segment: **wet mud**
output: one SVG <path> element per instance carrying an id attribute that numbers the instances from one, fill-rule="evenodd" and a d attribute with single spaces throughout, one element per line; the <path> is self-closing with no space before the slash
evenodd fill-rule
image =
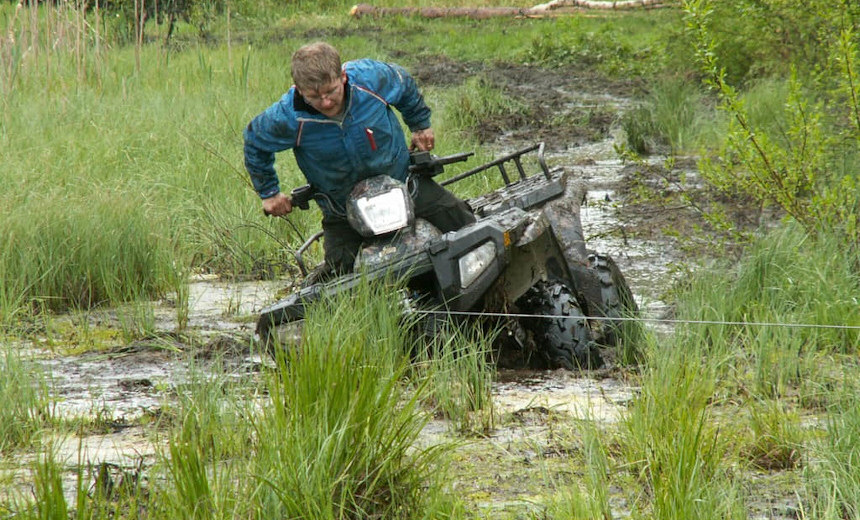
<path id="1" fill-rule="evenodd" d="M 625 206 L 633 181 L 681 173 L 664 169 L 661 157 L 632 167 L 618 159 L 614 146 L 623 138 L 617 122 L 639 86 L 629 82 L 611 82 L 570 71 L 547 71 L 528 66 L 458 63 L 442 57 L 425 60 L 414 73 L 421 83 L 450 86 L 480 74 L 515 98 L 529 102 L 529 115 L 487 122 L 476 132 L 487 145 L 500 153 L 544 140 L 550 162 L 571 170 L 589 186 L 581 216 L 589 248 L 613 257 L 623 272 L 644 317 L 661 318 L 669 312 L 661 296 L 674 282 L 672 265 L 683 260 L 683 252 L 676 240 L 660 231 L 665 222 L 677 220 L 685 209 L 659 211 Z M 103 426 L 102 430 L 82 437 L 71 436 L 60 440 L 60 457 L 70 468 L 82 461 L 125 471 L 139 471 L 153 463 L 157 450 L 147 426 L 192 378 L 192 374 L 214 370 L 238 381 L 256 378 L 269 359 L 249 350 L 257 311 L 274 301 L 285 282 L 224 283 L 216 279 L 200 278 L 191 282 L 187 336 L 176 336 L 177 312 L 170 300 L 155 304 L 156 335 L 152 339 L 78 355 L 61 355 L 37 341 L 27 345 L 50 375 L 60 416 L 87 417 Z M 485 516 L 535 511 L 542 499 L 552 494 L 554 486 L 570 480 L 570 462 L 562 456 L 574 447 L 567 424 L 583 418 L 608 426 L 618 423 L 638 389 L 619 371 L 611 367 L 592 372 L 500 370 L 493 392 L 497 420 L 495 429 L 486 436 L 466 440 L 452 463 L 460 477 L 451 487 Z M 426 427 L 422 442 L 460 439 L 447 422 L 433 419 Z M 692 161 L 678 166 L 687 177 L 695 177 Z M 622 496 L 612 498 L 620 514 L 628 509 Z M 27 473 L 19 469 L 18 484 L 26 487 Z M 671 333 L 671 327 L 650 323 L 660 333 Z M 102 323 L 116 318 L 109 316 L 94 317 Z"/>
<path id="2" fill-rule="evenodd" d="M 456 62 L 445 56 L 429 56 L 415 66 L 414 74 L 419 84 L 446 87 L 457 86 L 472 78 L 479 78 L 487 84 L 500 90 L 508 97 L 521 103 L 527 109 L 521 113 L 503 114 L 483 120 L 473 131 L 482 143 L 518 145 L 544 141 L 550 149 L 565 150 L 601 141 L 608 138 L 620 115 L 640 87 L 637 81 L 610 80 L 586 71 L 571 68 L 545 69 L 537 66 L 501 63 L 490 64 Z"/>

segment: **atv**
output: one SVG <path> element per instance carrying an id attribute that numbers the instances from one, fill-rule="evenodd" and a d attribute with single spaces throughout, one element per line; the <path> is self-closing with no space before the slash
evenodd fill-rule
<path id="1" fill-rule="evenodd" d="M 494 358 L 501 368 L 567 369 L 598 368 L 604 364 L 601 348 L 617 345 L 624 320 L 639 312 L 625 278 L 611 257 L 587 250 L 581 225 L 579 208 L 586 194 L 583 184 L 561 168 L 549 169 L 544 156 L 543 142 L 509 154 L 439 183 L 445 186 L 496 168 L 505 186 L 467 202 L 478 220 L 473 224 L 444 234 L 424 220 L 413 218 L 410 185 L 382 175 L 363 180 L 354 187 L 348 199 L 346 213 L 351 226 L 365 238 L 352 273 L 320 281 L 306 268 L 303 256 L 312 243 L 321 237 L 321 231 L 309 239 L 296 252 L 297 264 L 309 282 L 297 292 L 261 311 L 256 330 L 258 340 L 270 346 L 279 342 L 279 327 L 304 319 L 306 307 L 325 297 L 351 290 L 364 277 L 382 280 L 397 277 L 405 280 L 407 308 L 422 313 L 425 333 L 432 336 L 441 315 L 451 320 L 484 319 L 503 329 L 494 346 Z M 426 152 L 411 153 L 410 175 L 438 176 L 446 165 L 467 160 L 471 152 L 439 157 Z M 309 209 L 309 200 L 322 196 L 306 185 L 291 192 L 294 207 Z M 526 158 L 535 167 L 534 152 L 538 171 L 527 175 Z M 515 180 L 508 173 L 516 169 Z"/>

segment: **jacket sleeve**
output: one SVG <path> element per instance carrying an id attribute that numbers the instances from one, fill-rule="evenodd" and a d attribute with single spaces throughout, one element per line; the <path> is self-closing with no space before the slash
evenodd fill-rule
<path id="1" fill-rule="evenodd" d="M 290 94 L 286 94 L 283 98 L 271 106 L 252 120 L 243 132 L 244 140 L 244 162 L 254 187 L 261 198 L 268 198 L 280 192 L 279 181 L 274 165 L 276 153 L 293 148 L 295 144 L 295 118 L 292 114 L 290 99 Z"/>
<path id="2" fill-rule="evenodd" d="M 398 109 L 409 129 L 413 131 L 431 127 L 431 110 L 426 104 L 413 77 L 400 65 L 369 60 L 361 60 L 362 64 L 373 69 L 372 79 L 373 89 L 389 103 Z"/>

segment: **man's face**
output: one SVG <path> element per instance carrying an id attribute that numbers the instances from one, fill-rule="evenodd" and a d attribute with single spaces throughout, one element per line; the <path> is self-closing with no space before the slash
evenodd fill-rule
<path id="1" fill-rule="evenodd" d="M 302 89 L 299 91 L 305 101 L 317 110 L 328 117 L 333 117 L 338 115 L 342 112 L 344 103 L 344 87 L 346 80 L 346 76 L 342 73 L 340 76 L 328 84 L 320 86 L 316 89 Z"/>

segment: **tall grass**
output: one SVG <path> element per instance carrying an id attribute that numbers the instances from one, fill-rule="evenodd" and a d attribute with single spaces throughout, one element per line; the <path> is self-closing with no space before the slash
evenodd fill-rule
<path id="1" fill-rule="evenodd" d="M 88 464 L 82 460 L 80 451 L 76 467 L 68 470 L 69 461 L 60 459 L 58 450 L 55 445 L 48 443 L 29 465 L 32 476 L 32 483 L 26 494 L 16 494 L 10 501 L 12 517 L 28 520 L 94 520 L 152 518 L 150 514 L 158 512 L 150 508 L 155 504 L 150 501 L 150 495 L 138 479 L 139 474 L 124 473 L 130 480 L 114 480 L 110 472 L 110 464 Z M 74 481 L 68 480 L 71 472 Z"/>
<path id="2" fill-rule="evenodd" d="M 167 408 L 166 415 L 173 420 L 169 425 L 172 429 L 170 445 L 181 445 L 196 444 L 203 450 L 202 455 L 208 460 L 222 460 L 236 457 L 246 452 L 253 438 L 253 429 L 248 419 L 254 412 L 263 389 L 257 383 L 240 384 L 231 377 L 221 361 L 217 359 L 206 366 L 198 366 L 193 360 L 189 372 L 189 380 L 179 388 L 176 403 Z"/>
<path id="3" fill-rule="evenodd" d="M 796 409 L 785 401 L 771 400 L 751 403 L 749 424 L 751 432 L 749 442 L 741 450 L 741 456 L 747 458 L 754 467 L 763 470 L 791 470 L 800 466 L 805 452 L 805 444 L 808 435 L 802 426 L 800 416 Z"/>
<path id="4" fill-rule="evenodd" d="M 0 198 L 4 206 L 13 210 L 3 215 L 2 255 L 0 313 L 7 321 L 27 310 L 32 301 L 41 301 L 49 310 L 150 298 L 176 288 L 192 264 L 240 272 L 253 272 L 259 258 L 271 257 L 278 244 L 248 223 L 275 229 L 277 223 L 264 221 L 240 165 L 241 129 L 249 114 L 226 120 L 222 99 L 235 98 L 232 87 L 220 85 L 221 77 L 203 81 L 196 66 L 186 66 L 187 54 L 168 65 L 160 62 L 155 48 L 144 52 L 147 71 L 138 77 L 129 66 L 127 50 L 111 54 L 112 75 L 98 85 L 82 84 L 70 90 L 54 92 L 48 79 L 32 70 L 20 90 L 34 93 L 28 97 L 12 94 L 1 118 L 6 131 L 0 137 L 4 150 L 0 177 L 8 188 Z M 200 210 L 218 202 L 215 215 Z M 220 92 L 199 93 L 215 84 Z"/>
<path id="5" fill-rule="evenodd" d="M 427 418 L 420 405 L 426 388 L 421 385 L 408 391 L 402 382 L 408 367 L 408 343 L 405 330 L 401 327 L 399 296 L 379 287 L 364 286 L 344 300 L 315 308 L 304 324 L 302 343 L 279 358 L 279 369 L 269 383 L 271 401 L 256 427 L 261 444 L 253 461 L 254 473 L 263 485 L 256 499 L 266 517 L 359 518 L 429 518 L 448 515 L 451 506 L 441 495 L 440 449 L 416 447 L 416 441 Z"/>
<path id="6" fill-rule="evenodd" d="M 445 108 L 445 115 L 442 124 L 453 131 L 459 131 L 467 135 L 480 135 L 483 125 L 490 123 L 498 125 L 500 121 L 516 127 L 527 117 L 529 108 L 526 104 L 511 98 L 484 77 L 474 77 L 466 80 L 464 84 L 453 89 L 446 93 Z M 493 134 L 510 128 L 493 128 Z"/>
<path id="7" fill-rule="evenodd" d="M 486 435 L 491 433 L 496 423 L 496 413 L 492 396 L 492 386 L 496 373 L 491 350 L 495 333 L 488 333 L 475 326 L 471 328 L 467 323 L 444 330 L 430 342 L 430 348 L 421 348 L 420 365 L 417 377 L 427 378 L 428 392 L 433 405 L 443 417 L 449 420 L 453 428 L 460 433 Z"/>
<path id="8" fill-rule="evenodd" d="M 636 154 L 667 153 L 675 155 L 693 153 L 698 149 L 709 146 L 720 138 L 720 129 L 726 125 L 713 108 L 709 106 L 702 91 L 693 83 L 685 79 L 671 76 L 654 81 L 641 105 L 625 113 L 622 117 L 621 123 L 626 135 L 626 146 Z"/>
<path id="9" fill-rule="evenodd" d="M 585 520 L 594 519 L 611 520 L 613 516 L 609 498 L 611 464 L 607 432 L 601 430 L 593 418 L 587 417 L 575 424 L 572 429 L 574 434 L 581 442 L 581 458 L 584 475 L 580 482 L 576 481 L 563 487 L 551 498 L 547 507 L 547 517 L 551 519 Z"/>
<path id="10" fill-rule="evenodd" d="M 743 100 L 750 122 L 755 128 L 759 128 L 776 138 L 786 139 L 789 137 L 790 117 L 786 101 L 790 96 L 790 85 L 786 80 L 775 78 L 766 78 L 753 83 L 743 94 Z"/>
<path id="11" fill-rule="evenodd" d="M 856 301 L 858 286 L 856 251 L 841 248 L 839 239 L 825 235 L 813 238 L 792 224 L 761 237 L 738 265 L 700 272 L 679 292 L 676 317 L 693 323 L 679 324 L 673 339 L 661 345 L 646 335 L 640 392 L 622 421 L 613 458 L 617 467 L 628 467 L 640 488 L 634 506 L 635 514 L 655 518 L 746 518 L 745 477 L 731 468 L 752 467 L 760 471 L 792 471 L 802 467 L 808 476 L 808 494 L 797 493 L 800 502 L 807 505 L 812 518 L 843 518 L 856 516 L 855 476 L 850 469 L 855 442 L 851 414 L 845 407 L 857 390 L 856 385 L 842 383 L 853 378 L 853 363 L 839 371 L 840 358 L 856 356 L 858 312 Z M 588 496 L 575 487 L 553 505 L 569 509 L 569 515 L 594 515 Z M 818 436 L 802 420 L 804 409 L 820 411 L 827 406 L 827 436 L 810 452 L 810 441 Z M 806 259 L 813 250 L 822 262 L 811 265 Z M 582 508 L 569 506 L 575 500 Z"/>
<path id="12" fill-rule="evenodd" d="M 743 503 L 739 500 L 737 487 L 723 473 L 722 462 L 726 452 L 725 440 L 721 437 L 709 405 L 717 386 L 715 366 L 721 361 L 710 357 L 694 343 L 678 340 L 669 345 L 651 344 L 648 349 L 647 370 L 643 378 L 641 392 L 623 421 L 621 440 L 624 457 L 635 471 L 634 475 L 643 486 L 642 502 L 636 507 L 650 518 L 661 519 L 709 518 L 710 519 L 743 518 Z"/>
<path id="13" fill-rule="evenodd" d="M 51 425 L 53 415 L 53 411 L 49 395 L 48 383 L 46 377 L 34 364 L 24 358 L 17 348 L 5 344 L 0 349 L 0 400 L 3 404 L 0 408 L 0 455 L 17 449 L 30 447 L 37 442 L 43 429 Z"/>
<path id="14" fill-rule="evenodd" d="M 205 519 L 246 517 L 252 509 L 247 501 L 252 485 L 246 473 L 247 457 L 241 457 L 225 460 L 214 458 L 210 452 L 220 450 L 221 439 L 229 439 L 233 432 L 219 431 L 208 440 L 205 435 L 213 433 L 205 430 L 201 435 L 194 415 L 187 415 L 168 443 L 167 484 L 163 486 L 153 507 L 162 512 L 163 517 L 170 518 Z"/>
<path id="15" fill-rule="evenodd" d="M 699 327 L 697 333 L 700 342 L 713 352 L 717 351 L 734 359 L 725 366 L 726 383 L 754 389 L 755 395 L 762 397 L 784 397 L 790 390 L 827 376 L 821 371 L 823 355 L 855 354 L 860 346 L 860 332 L 849 327 L 860 324 L 860 308 L 857 303 L 860 280 L 856 271 L 857 251 L 843 248 L 838 238 L 826 235 L 811 237 L 794 224 L 773 232 L 750 248 L 735 270 L 735 280 L 730 291 L 713 291 L 718 279 L 725 279 L 725 273 L 703 274 L 693 283 L 680 303 L 679 313 L 695 320 L 749 323 L 749 325 L 712 325 Z"/>
<path id="16" fill-rule="evenodd" d="M 858 392 L 856 367 L 850 367 L 842 374 L 845 381 L 833 390 L 829 400 L 832 404 L 826 422 L 826 436 L 817 443 L 813 451 L 816 462 L 807 469 L 806 474 L 810 497 L 805 509 L 805 518 L 820 520 L 851 519 L 860 518 L 860 470 L 855 462 L 860 454 L 860 411 L 856 405 L 856 398 Z"/>
<path id="17" fill-rule="evenodd" d="M 35 460 L 32 467 L 35 500 L 33 509 L 25 510 L 24 517 L 42 520 L 60 520 L 69 518 L 70 509 L 65 495 L 63 483 L 63 470 L 62 463 L 57 461 L 54 449 L 49 446 L 43 455 Z"/>
<path id="18" fill-rule="evenodd" d="M 157 465 L 147 469 L 146 479 L 140 474 L 124 475 L 130 482 L 119 481 L 110 492 L 95 493 L 83 502 L 86 508 L 104 515 L 96 518 L 109 518 L 124 507 L 130 507 L 128 517 L 134 518 L 138 515 L 154 518 L 224 519 L 249 517 L 254 511 L 250 500 L 255 488 L 253 480 L 248 474 L 248 461 L 252 458 L 255 445 L 253 426 L 254 415 L 259 414 L 260 392 L 265 391 L 257 384 L 235 384 L 221 365 L 221 361 L 216 359 L 211 366 L 203 367 L 193 363 L 189 370 L 189 380 L 177 389 L 177 400 L 164 406 L 156 437 L 165 436 L 164 442 L 155 442 L 159 455 Z M 94 486 L 97 490 L 104 487 L 97 479 Z"/>
<path id="19" fill-rule="evenodd" d="M 172 249 L 169 239 L 158 232 L 159 225 L 147 211 L 145 201 L 127 194 L 114 194 L 109 192 L 82 200 L 79 196 L 64 196 L 47 189 L 44 197 L 60 202 L 45 206 L 29 203 L 20 211 L 3 215 L 1 224 L 6 232 L 2 237 L 2 243 L 5 278 L 4 285 L 10 307 L 4 307 L 3 317 L 11 318 L 16 310 L 14 303 L 38 301 L 46 309 L 86 308 L 105 303 L 116 303 L 159 294 L 179 282 L 174 271 Z"/>
<path id="20" fill-rule="evenodd" d="M 110 463 L 84 460 L 80 444 L 77 463 L 58 459 L 58 451 L 52 443 L 46 443 L 32 463 L 32 495 L 13 496 L 11 505 L 17 517 L 37 519 L 180 518 L 239 518 L 251 510 L 238 499 L 251 495 L 241 485 L 248 482 L 245 463 L 249 457 L 252 433 L 250 414 L 254 412 L 253 388 L 231 387 L 226 376 L 206 376 L 199 367 L 191 366 L 191 380 L 179 390 L 177 403 L 164 406 L 161 425 L 166 430 L 167 443 L 158 442 L 163 430 L 154 431 L 156 447 L 163 451 L 158 465 L 150 468 L 116 468 Z M 26 426 L 28 417 L 15 417 L 3 416 L 3 425 Z M 4 371 L 1 383 L 20 383 L 13 375 Z M 4 440 L 14 439 L 15 435 L 9 429 L 1 432 Z M 13 405 L 17 402 L 0 393 L 6 404 Z M 27 396 L 28 385 L 21 385 L 17 390 Z M 18 407 L 3 407 L 8 412 Z"/>

